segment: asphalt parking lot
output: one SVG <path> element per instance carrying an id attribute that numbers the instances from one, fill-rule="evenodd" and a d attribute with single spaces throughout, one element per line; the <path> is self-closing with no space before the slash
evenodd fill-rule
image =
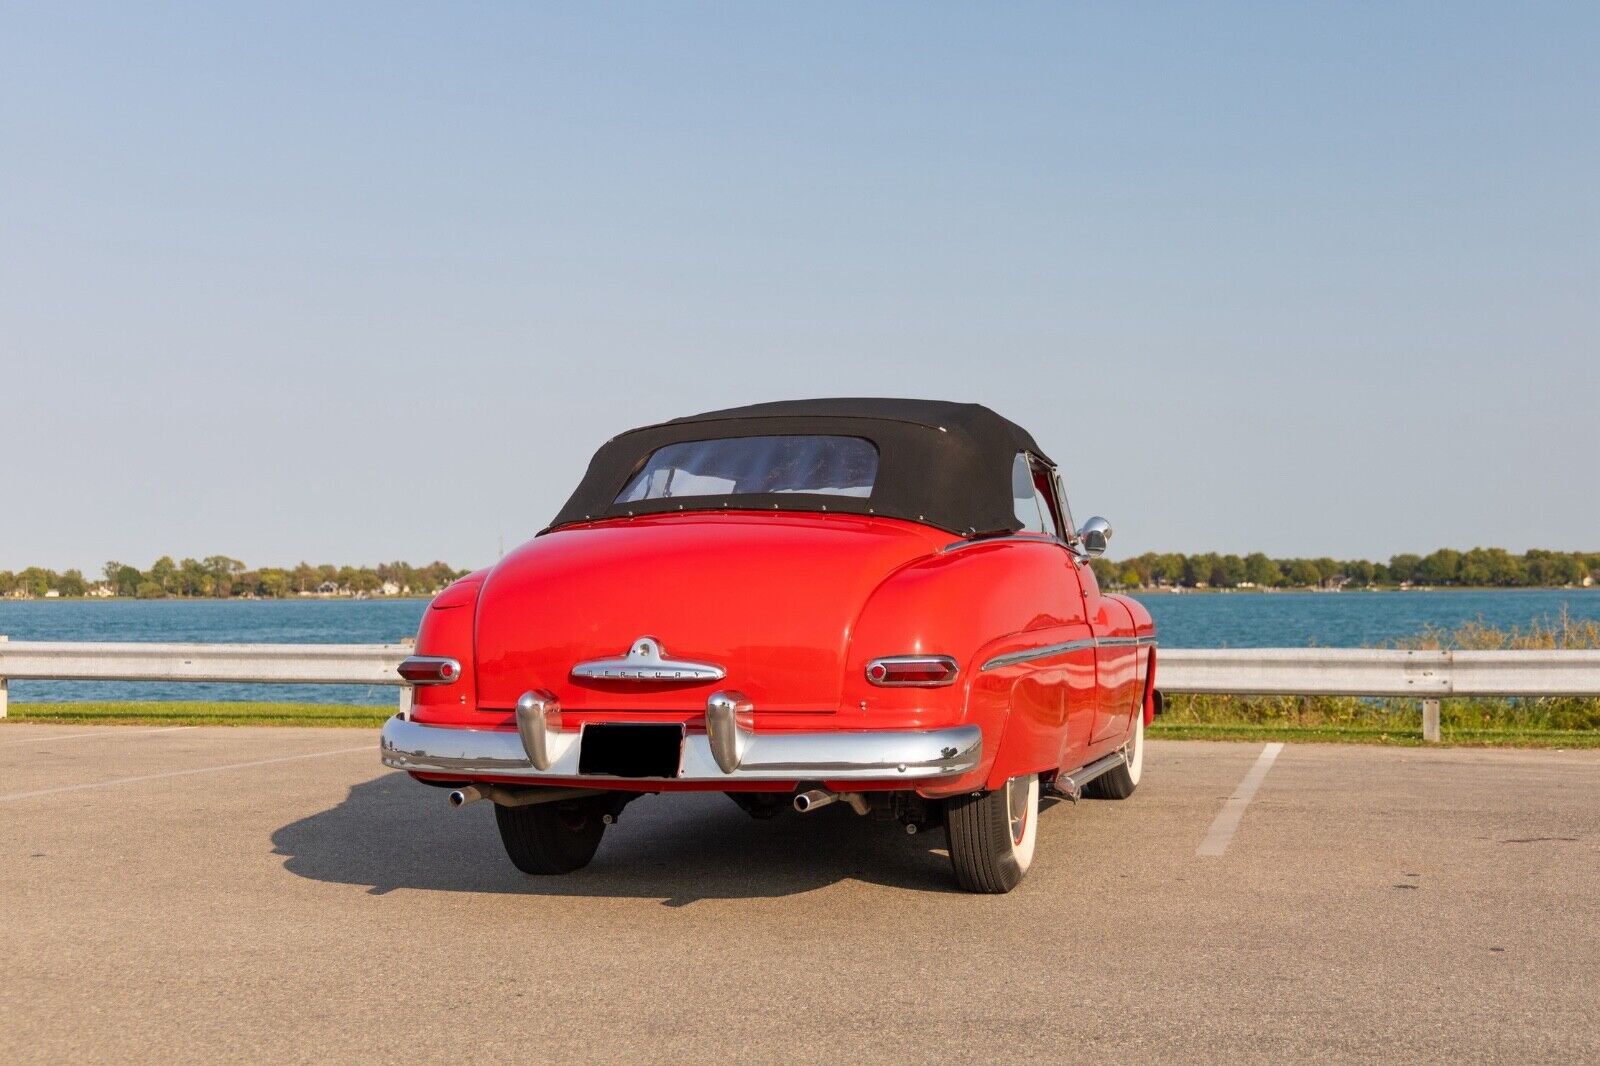
<path id="1" fill-rule="evenodd" d="M 589 869 L 562 879 L 530 880 L 504 860 L 487 803 L 451 811 L 440 794 L 378 766 L 375 733 L 354 730 L 76 727 L 6 724 L 0 730 L 0 1044 L 9 1062 L 425 1059 L 440 1062 L 998 1061 L 1399 1059 L 1540 1062 L 1600 1059 L 1600 753 L 1287 746 L 1264 768 L 1263 745 L 1152 742 L 1140 791 L 1129 801 L 1055 805 L 1042 816 L 1038 859 L 1029 880 L 1009 897 L 975 897 L 954 891 L 939 832 L 910 836 L 837 807 L 756 823 L 721 796 L 649 798 L 630 806 Z M 1258 787 L 1246 806 L 1232 797 L 1255 768 Z"/>

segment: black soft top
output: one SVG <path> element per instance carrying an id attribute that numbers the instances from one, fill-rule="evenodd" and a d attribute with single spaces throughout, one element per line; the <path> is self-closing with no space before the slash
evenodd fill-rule
<path id="1" fill-rule="evenodd" d="M 964 535 L 1007 532 L 1022 528 L 1015 515 L 1012 491 L 1012 468 L 1017 452 L 1027 452 L 1049 462 L 1028 432 L 982 405 L 926 400 L 879 398 L 839 398 L 773 402 L 694 415 L 625 432 L 599 448 L 579 486 L 546 531 L 574 523 L 626 516 L 715 509 L 821 511 L 880 515 L 920 522 Z M 682 497 L 615 503 L 618 493 L 652 453 L 669 444 L 736 437 L 780 435 L 838 435 L 866 438 L 878 449 L 879 463 L 875 484 L 869 497 L 793 493 Z"/>

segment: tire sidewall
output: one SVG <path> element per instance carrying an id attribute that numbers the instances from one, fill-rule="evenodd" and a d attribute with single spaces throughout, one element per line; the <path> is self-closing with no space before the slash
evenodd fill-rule
<path id="1" fill-rule="evenodd" d="M 1144 741 L 1145 725 L 1142 711 L 1135 715 L 1134 725 L 1127 749 L 1126 773 L 1131 785 L 1138 786 L 1142 775 L 1142 764 L 1145 746 Z"/>
<path id="2" fill-rule="evenodd" d="M 1032 864 L 1036 850 L 1040 791 L 1039 778 L 1037 774 L 1027 775 L 1028 786 L 1026 792 L 1024 823 L 1020 839 L 1014 837 L 1011 841 L 1011 859 L 1016 864 L 1019 874 L 1025 874 Z"/>

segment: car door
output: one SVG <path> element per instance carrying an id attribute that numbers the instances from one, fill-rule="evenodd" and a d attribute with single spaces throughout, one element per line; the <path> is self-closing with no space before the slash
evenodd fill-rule
<path id="1" fill-rule="evenodd" d="M 1037 457 L 1018 453 L 1013 470 L 1013 497 L 1017 518 L 1023 527 L 1019 533 L 1049 537 L 1065 578 L 1060 586 L 1075 602 L 1054 605 L 1053 614 L 1072 621 L 1057 638 L 1068 643 L 1078 643 L 1091 634 L 1086 623 L 1078 557 L 1067 545 L 1064 531 L 1073 528 L 1056 487 L 1058 480 L 1054 470 Z M 1091 743 L 1099 706 L 1097 671 L 1092 646 L 1071 650 L 1038 670 L 1030 680 L 1033 687 L 1048 688 L 1061 730 L 1061 768 L 1071 769 L 1083 764 L 1082 754 Z"/>
<path id="2" fill-rule="evenodd" d="M 1080 574 L 1085 592 L 1086 613 L 1096 641 L 1095 651 L 1098 685 L 1097 711 L 1090 744 L 1097 744 L 1124 734 L 1142 690 L 1139 646 L 1131 613 L 1118 599 L 1101 595 L 1092 567 L 1085 565 Z"/>
<path id="3" fill-rule="evenodd" d="M 1142 691 L 1139 652 L 1132 615 L 1118 599 L 1102 595 L 1097 579 L 1087 557 L 1073 551 L 1072 556 L 1084 602 L 1085 616 L 1095 640 L 1096 681 L 1093 718 L 1088 740 L 1090 746 L 1121 735 L 1125 731 L 1129 716 Z M 1048 483 L 1043 487 L 1055 501 L 1059 528 L 1064 531 L 1063 539 L 1075 535 L 1065 490 L 1058 473 L 1051 471 Z"/>

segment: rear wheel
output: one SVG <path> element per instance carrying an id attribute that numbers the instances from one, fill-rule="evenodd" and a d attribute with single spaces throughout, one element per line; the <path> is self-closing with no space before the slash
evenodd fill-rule
<path id="1" fill-rule="evenodd" d="M 987 793 L 952 798 L 946 802 L 946 826 L 950 855 L 958 883 L 969 892 L 1006 893 L 1020 883 L 1031 864 L 1035 848 L 1039 805 L 1039 781 L 1036 773 L 1012 778 L 1004 787 Z"/>
<path id="2" fill-rule="evenodd" d="M 1127 760 L 1125 764 L 1102 775 L 1085 786 L 1084 793 L 1090 797 L 1110 799 L 1125 799 L 1132 795 L 1139 782 L 1142 771 L 1142 760 L 1144 740 L 1144 716 L 1142 710 L 1136 714 L 1134 728 L 1129 740 L 1123 750 Z"/>
<path id="3" fill-rule="evenodd" d="M 495 805 L 496 821 L 507 855 L 518 869 L 528 874 L 543 875 L 570 873 L 587 865 L 595 854 L 605 829 L 602 807 L 590 799 L 514 807 Z"/>

